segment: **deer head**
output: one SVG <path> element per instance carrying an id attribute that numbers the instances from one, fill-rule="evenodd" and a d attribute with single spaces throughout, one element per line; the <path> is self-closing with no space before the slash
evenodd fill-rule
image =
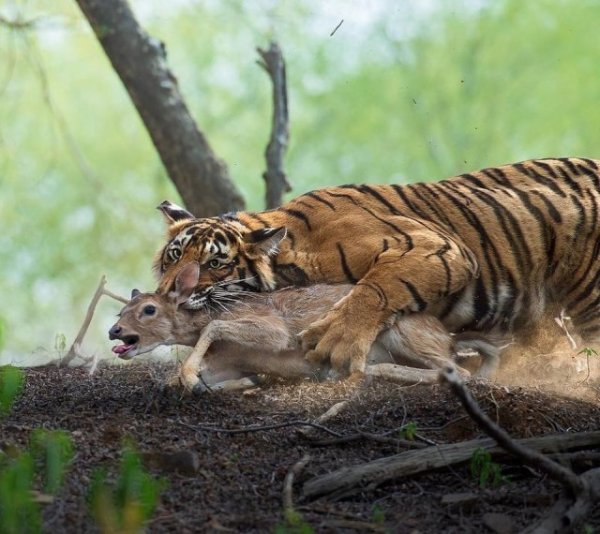
<path id="1" fill-rule="evenodd" d="M 142 293 L 134 288 L 130 302 L 119 312 L 119 319 L 109 330 L 109 339 L 122 341 L 122 344 L 114 346 L 112 350 L 122 359 L 128 360 L 135 356 L 149 352 L 160 345 L 179 344 L 194 345 L 198 338 L 200 331 L 209 321 L 208 313 L 197 310 L 193 315 L 182 307 L 195 289 L 199 275 L 199 265 L 194 262 L 185 266 L 176 278 L 175 289 L 166 294 L 150 293 Z"/>

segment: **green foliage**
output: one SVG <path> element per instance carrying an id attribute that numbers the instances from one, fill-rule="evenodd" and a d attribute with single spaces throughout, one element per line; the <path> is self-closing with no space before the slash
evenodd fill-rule
<path id="1" fill-rule="evenodd" d="M 126 445 L 123 452 L 116 481 L 114 485 L 109 484 L 106 470 L 100 468 L 94 472 L 89 492 L 89 497 L 91 512 L 101 531 L 106 534 L 111 533 L 129 534 L 137 533 L 153 515 L 160 493 L 165 485 L 161 479 L 155 479 L 144 470 L 139 456 L 131 445 Z"/>
<path id="2" fill-rule="evenodd" d="M 479 448 L 474 451 L 471 460 L 470 467 L 472 476 L 477 479 L 480 487 L 485 487 L 489 485 L 493 487 L 497 487 L 505 481 L 505 477 L 502 474 L 500 465 L 492 461 L 490 453 L 485 448 Z"/>
<path id="3" fill-rule="evenodd" d="M 300 513 L 295 510 L 291 509 L 284 511 L 284 522 L 275 526 L 275 534 L 311 534 L 315 531 L 310 524 L 305 521 Z"/>
<path id="4" fill-rule="evenodd" d="M 66 350 L 66 346 L 67 342 L 65 334 L 61 333 L 57 333 L 55 336 L 54 346 L 55 350 L 56 351 L 59 358 L 63 357 Z"/>
<path id="5" fill-rule="evenodd" d="M 400 430 L 400 436 L 402 439 L 411 440 L 411 441 L 415 439 L 418 427 L 416 423 L 411 421 L 403 426 Z"/>
<path id="6" fill-rule="evenodd" d="M 0 531 L 4 534 L 32 534 L 41 532 L 41 514 L 38 506 L 31 497 L 31 492 L 34 476 L 34 461 L 29 453 L 18 454 L 15 458 L 0 457 Z"/>
<path id="7" fill-rule="evenodd" d="M 595 357 L 599 357 L 599 356 L 598 352 L 594 349 L 590 347 L 585 347 L 580 352 L 579 350 L 578 355 L 583 355 L 587 357 L 588 358 L 592 356 Z"/>
<path id="8" fill-rule="evenodd" d="M 61 486 L 65 476 L 67 467 L 73 456 L 73 445 L 70 437 L 68 433 L 60 430 L 50 431 L 43 429 L 35 429 L 30 438 L 29 449 L 37 465 L 42 473 L 44 493 L 55 494 Z"/>
<path id="9" fill-rule="evenodd" d="M 345 183 L 402 183 L 434 180 L 474 169 L 539 156 L 572 155 L 599 156 L 600 136 L 597 82 L 591 76 L 600 58 L 600 40 L 596 38 L 600 3 L 557 0 L 509 0 L 402 2 L 383 0 L 348 10 L 342 0 L 285 2 L 232 0 L 225 2 L 134 0 L 130 3 L 144 28 L 166 44 L 169 64 L 190 109 L 215 151 L 225 162 L 252 209 L 262 209 L 264 156 L 271 120 L 271 85 L 265 73 L 255 65 L 254 47 L 277 38 L 285 54 L 290 97 L 291 145 L 285 164 L 294 195 L 317 187 Z M 4 319 L 9 336 L 1 350 L 0 363 L 21 358 L 39 346 L 51 347 L 57 330 L 72 339 L 100 274 L 106 273 L 112 290 L 126 295 L 131 287 L 153 288 L 150 263 L 163 238 L 163 222 L 154 206 L 167 198 L 179 201 L 139 117 L 91 31 L 82 31 L 82 16 L 75 2 L 5 0 L 4 13 L 40 23 L 22 35 L 0 26 L 0 174 L 2 178 L 0 254 L 0 293 L 14 298 Z M 87 340 L 104 346 L 108 322 L 93 321 Z M 102 303 L 97 316 L 114 314 L 116 306 Z M 342 11 L 345 23 L 330 37 Z"/>
<path id="10" fill-rule="evenodd" d="M 23 371 L 13 366 L 8 365 L 6 366 L 0 366 L 0 417 L 5 416 L 9 413 L 13 405 L 20 393 L 23 387 L 25 378 Z"/>
<path id="11" fill-rule="evenodd" d="M 385 514 L 383 510 L 380 506 L 376 504 L 376 505 L 373 506 L 371 513 L 371 521 L 376 524 L 383 524 L 385 521 Z"/>

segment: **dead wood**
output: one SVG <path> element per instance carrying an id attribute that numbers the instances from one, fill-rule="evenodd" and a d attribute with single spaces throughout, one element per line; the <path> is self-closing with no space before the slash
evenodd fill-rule
<path id="1" fill-rule="evenodd" d="M 582 526 L 600 497 L 600 468 L 590 470 L 578 476 L 571 470 L 555 462 L 526 444 L 512 439 L 509 434 L 496 424 L 483 412 L 453 368 L 446 368 L 440 374 L 441 379 L 448 384 L 472 419 L 504 449 L 524 463 L 546 474 L 563 485 L 565 493 L 554 505 L 546 518 L 526 529 L 525 532 L 538 534 L 571 532 Z M 581 434 L 583 436 L 597 434 L 597 431 Z"/>
<path id="2" fill-rule="evenodd" d="M 65 357 L 58 362 L 60 366 L 68 366 L 77 356 L 88 362 L 92 362 L 92 369 L 95 369 L 97 362 L 97 358 L 84 358 L 80 351 L 83 340 L 86 334 L 94 314 L 95 310 L 100 299 L 103 295 L 108 296 L 127 305 L 128 300 L 113 293 L 105 288 L 107 281 L 105 275 L 102 275 L 97 288 L 88 306 L 87 312 L 79 331 L 68 352 Z"/>
<path id="3" fill-rule="evenodd" d="M 428 447 L 424 449 L 407 451 L 362 464 L 342 468 L 327 474 L 310 479 L 304 484 L 302 492 L 303 496 L 310 499 L 340 493 L 349 494 L 362 492 L 366 486 L 374 487 L 391 480 L 469 461 L 477 449 L 484 448 L 495 458 L 506 458 L 506 452 L 500 447 L 496 446 L 492 438 L 480 438 L 463 442 Z M 553 452 L 584 448 L 594 448 L 600 446 L 600 431 L 593 432 L 556 434 L 516 440 L 521 445 L 540 452 Z"/>
<path id="4" fill-rule="evenodd" d="M 293 497 L 293 484 L 295 479 L 308 463 L 311 459 L 310 455 L 306 454 L 290 468 L 284 480 L 283 495 L 283 502 L 284 514 L 289 514 L 290 512 L 294 512 Z"/>
<path id="5" fill-rule="evenodd" d="M 291 191 L 291 187 L 285 174 L 283 161 L 289 142 L 289 117 L 286 72 L 285 63 L 281 49 L 277 43 L 271 42 L 268 49 L 256 48 L 262 59 L 257 62 L 268 74 L 272 82 L 273 89 L 272 93 L 273 105 L 272 127 L 269 141 L 265 153 L 267 168 L 263 175 L 266 185 L 266 209 L 272 209 L 281 205 L 284 193 Z"/>
<path id="6" fill-rule="evenodd" d="M 505 450 L 519 458 L 527 465 L 543 472 L 569 489 L 572 495 L 577 495 L 584 490 L 583 484 L 580 478 L 569 469 L 553 461 L 549 458 L 513 440 L 507 432 L 496 424 L 482 411 L 465 386 L 462 380 L 453 368 L 449 367 L 440 372 L 441 379 L 448 384 L 454 393 L 459 399 L 465 410 L 477 424 Z"/>
<path id="7" fill-rule="evenodd" d="M 129 94 L 150 135 L 168 174 L 175 185 L 187 208 L 198 217 L 208 216 L 244 208 L 244 200 L 231 180 L 225 163 L 216 156 L 204 134 L 197 126 L 180 92 L 177 81 L 167 64 L 165 47 L 163 43 L 147 34 L 139 24 L 126 0 L 77 0 L 78 5 L 89 22 L 98 40 Z"/>
<path id="8" fill-rule="evenodd" d="M 383 363 L 379 364 L 368 365 L 365 370 L 365 375 L 369 377 L 381 378 L 392 382 L 405 385 L 416 384 L 432 384 L 437 383 L 439 375 L 439 371 L 430 369 L 421 369 L 390 363 Z"/>

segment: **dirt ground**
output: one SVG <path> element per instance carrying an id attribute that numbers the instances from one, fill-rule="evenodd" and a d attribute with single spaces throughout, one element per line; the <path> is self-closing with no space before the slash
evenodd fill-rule
<path id="1" fill-rule="evenodd" d="M 466 464 L 405 478 L 340 499 L 303 500 L 302 484 L 311 478 L 347 466 L 402 452 L 405 447 L 364 437 L 347 443 L 317 445 L 310 440 L 332 440 L 332 434 L 313 429 L 309 440 L 300 431 L 296 421 L 312 421 L 342 399 L 350 401 L 342 412 L 323 426 L 343 437 L 361 432 L 394 437 L 404 424 L 416 423 L 418 439 L 437 444 L 462 441 L 483 435 L 464 414 L 459 402 L 446 387 L 440 385 L 403 387 L 383 382 L 366 384 L 328 383 L 270 384 L 247 393 L 214 393 L 198 398 L 184 397 L 162 387 L 169 369 L 163 365 L 140 364 L 124 366 L 103 366 L 91 377 L 84 368 L 59 369 L 52 367 L 27 370 L 26 387 L 12 414 L 0 422 L 0 446 L 25 446 L 31 431 L 37 427 L 69 430 L 77 450 L 65 486 L 54 502 L 44 507 L 44 530 L 59 532 L 97 532 L 87 511 L 86 494 L 92 470 L 99 465 L 117 466 L 124 437 L 131 437 L 145 457 L 150 471 L 169 480 L 148 532 L 272 532 L 280 525 L 279 532 L 296 532 L 288 527 L 283 529 L 282 494 L 286 473 L 307 453 L 311 459 L 298 475 L 294 487 L 294 503 L 303 519 L 316 532 L 493 532 L 513 532 L 544 516 L 561 491 L 557 485 L 533 470 L 514 464 L 501 464 L 506 480 L 496 488 L 481 488 Z M 600 429 L 599 390 L 589 387 L 592 400 L 582 401 L 532 389 L 478 383 L 469 387 L 485 411 L 515 437 L 530 437 L 551 433 Z M 217 428 L 233 429 L 289 423 L 276 429 L 233 434 L 213 431 Z M 198 464 L 184 462 L 182 474 L 167 461 L 172 453 L 182 453 L 183 458 L 198 458 Z M 450 495 L 472 493 L 458 505 L 444 504 Z M 600 505 L 588 525 L 600 533 Z"/>

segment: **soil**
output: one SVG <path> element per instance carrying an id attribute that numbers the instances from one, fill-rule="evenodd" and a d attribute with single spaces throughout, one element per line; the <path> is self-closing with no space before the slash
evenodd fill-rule
<path id="1" fill-rule="evenodd" d="M 269 384 L 245 393 L 214 393 L 199 397 L 185 397 L 163 386 L 172 368 L 148 364 L 100 367 L 91 377 L 84 368 L 59 369 L 55 367 L 28 369 L 25 391 L 9 416 L 0 422 L 0 447 L 26 447 L 31 430 L 40 427 L 70 431 L 76 450 L 65 485 L 52 503 L 44 505 L 44 532 L 99 532 L 88 512 L 86 497 L 92 471 L 102 464 L 115 471 L 125 437 L 134 440 L 151 474 L 167 479 L 157 510 L 147 526 L 147 532 L 274 532 L 310 532 L 306 524 L 315 532 L 515 532 L 545 516 L 561 491 L 558 485 L 534 470 L 514 463 L 502 463 L 503 481 L 497 486 L 481 487 L 466 464 L 404 478 L 345 497 L 310 501 L 302 499 L 302 484 L 312 477 L 407 450 L 398 443 L 379 442 L 366 437 L 345 443 L 317 445 L 310 440 L 331 440 L 334 432 L 343 437 L 361 432 L 396 437 L 407 422 L 417 424 L 416 441 L 439 444 L 466 440 L 482 436 L 448 388 L 441 385 L 403 387 L 385 382 Z M 476 383 L 469 387 L 483 409 L 515 438 L 600 429 L 599 391 L 590 388 L 592 400 L 581 401 L 541 390 Z M 306 453 L 311 456 L 306 466 L 297 474 L 293 491 L 294 504 L 306 527 L 302 531 L 284 523 L 282 497 L 285 475 Z M 296 421 L 312 421 L 341 400 L 350 400 L 343 411 L 323 424 L 330 433 L 314 428 L 305 437 Z M 290 426 L 240 433 L 224 433 L 215 429 L 239 429 L 283 423 Z M 587 524 L 600 532 L 600 505 Z"/>

